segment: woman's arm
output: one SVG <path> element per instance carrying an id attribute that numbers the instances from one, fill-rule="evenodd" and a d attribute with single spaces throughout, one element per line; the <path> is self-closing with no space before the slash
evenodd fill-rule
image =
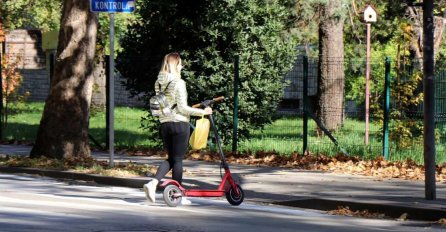
<path id="1" fill-rule="evenodd" d="M 175 87 L 176 93 L 176 99 L 175 99 L 177 106 L 178 111 L 180 114 L 192 116 L 201 116 L 205 114 L 205 112 L 203 109 L 193 108 L 188 105 L 187 100 L 187 93 L 185 81 L 180 79 L 176 84 L 176 89 Z"/>

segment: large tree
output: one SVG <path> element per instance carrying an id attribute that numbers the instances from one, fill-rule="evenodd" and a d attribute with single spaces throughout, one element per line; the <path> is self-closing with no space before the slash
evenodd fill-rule
<path id="1" fill-rule="evenodd" d="M 407 14 L 410 21 L 411 22 L 409 30 L 407 32 L 407 36 L 412 37 L 410 47 L 414 57 L 418 62 L 420 64 L 420 68 L 422 68 L 423 58 L 423 12 L 421 7 L 407 7 Z M 443 13 L 441 10 L 440 12 L 436 11 L 437 15 L 440 15 L 434 17 L 434 29 L 435 27 L 434 36 L 434 51 L 438 52 L 441 44 L 442 44 L 443 33 L 445 25 L 445 19 L 444 17 L 446 13 L 444 9 L 446 2 L 440 1 L 435 4 L 435 9 L 439 9 L 443 8 Z"/>
<path id="2" fill-rule="evenodd" d="M 335 130 L 342 124 L 344 115 L 344 84 L 345 80 L 344 75 L 344 37 L 343 35 L 344 23 L 346 16 L 346 11 L 344 8 L 345 0 L 328 0 L 327 4 L 322 6 L 319 28 L 319 64 L 317 92 L 317 100 L 316 113 L 321 122 L 325 125 L 328 130 Z"/>
<path id="3" fill-rule="evenodd" d="M 96 15 L 89 10 L 89 0 L 65 0 L 63 6 L 62 16 L 60 28 L 58 48 L 56 56 L 55 71 L 51 84 L 50 92 L 46 100 L 43 115 L 39 127 L 35 144 L 31 152 L 31 157 L 45 156 L 59 158 L 63 158 L 73 156 L 89 156 L 90 152 L 88 136 L 89 112 L 92 90 L 94 61 L 98 21 Z"/>

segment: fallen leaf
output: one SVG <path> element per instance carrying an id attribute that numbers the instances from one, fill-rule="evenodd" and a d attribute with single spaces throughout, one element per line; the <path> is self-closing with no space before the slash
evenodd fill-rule
<path id="1" fill-rule="evenodd" d="M 406 221 L 408 216 L 408 214 L 407 213 L 404 213 L 396 220 L 401 221 Z"/>
<path id="2" fill-rule="evenodd" d="M 446 218 L 441 218 L 436 222 L 442 225 L 446 225 Z"/>

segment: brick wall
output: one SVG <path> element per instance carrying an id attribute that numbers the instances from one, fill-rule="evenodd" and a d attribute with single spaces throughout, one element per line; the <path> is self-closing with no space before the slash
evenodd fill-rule
<path id="1" fill-rule="evenodd" d="M 49 78 L 49 72 L 45 69 L 22 69 L 21 72 L 23 79 L 22 85 L 19 89 L 19 93 L 22 94 L 29 90 L 30 94 L 29 101 L 45 101 L 46 97 L 48 96 L 50 83 Z M 122 77 L 116 74 L 115 79 L 115 106 L 143 106 L 143 102 L 139 101 L 134 98 L 130 98 L 129 92 L 125 90 L 125 86 L 121 85 Z M 96 84 L 96 88 L 93 92 L 92 101 L 93 101 L 99 104 L 105 104 L 105 81 Z"/>
<path id="2" fill-rule="evenodd" d="M 28 92 L 31 94 L 28 100 L 33 101 L 45 101 L 49 91 L 49 76 L 48 72 L 44 69 L 37 70 L 35 69 L 25 70 L 27 69 L 22 69 L 21 72 L 23 79 L 22 84 L 19 89 L 19 94 L 25 94 L 23 93 Z"/>

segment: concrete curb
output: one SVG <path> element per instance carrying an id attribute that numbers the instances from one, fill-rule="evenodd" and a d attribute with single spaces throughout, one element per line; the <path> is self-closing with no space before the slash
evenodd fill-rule
<path id="1" fill-rule="evenodd" d="M 141 188 L 148 181 L 147 179 L 125 178 L 112 177 L 90 174 L 72 172 L 68 171 L 52 170 L 46 170 L 33 168 L 11 167 L 0 166 L 0 172 L 7 173 L 21 173 L 38 175 L 48 177 L 59 179 L 67 179 L 87 181 L 92 181 L 98 184 L 126 187 L 135 188 Z"/>
<path id="2" fill-rule="evenodd" d="M 295 207 L 313 209 L 326 211 L 338 209 L 339 205 L 344 207 L 348 206 L 350 210 L 356 211 L 357 210 L 367 210 L 370 212 L 382 213 L 389 217 L 398 218 L 405 213 L 407 213 L 407 219 L 433 221 L 437 221 L 442 218 L 446 218 L 446 210 L 432 209 L 417 207 L 412 207 L 393 204 L 383 204 L 367 202 L 355 201 L 347 201 L 331 199 L 320 199 L 313 198 L 309 199 L 305 199 L 292 201 L 278 202 L 274 202 L 273 204 Z"/>

